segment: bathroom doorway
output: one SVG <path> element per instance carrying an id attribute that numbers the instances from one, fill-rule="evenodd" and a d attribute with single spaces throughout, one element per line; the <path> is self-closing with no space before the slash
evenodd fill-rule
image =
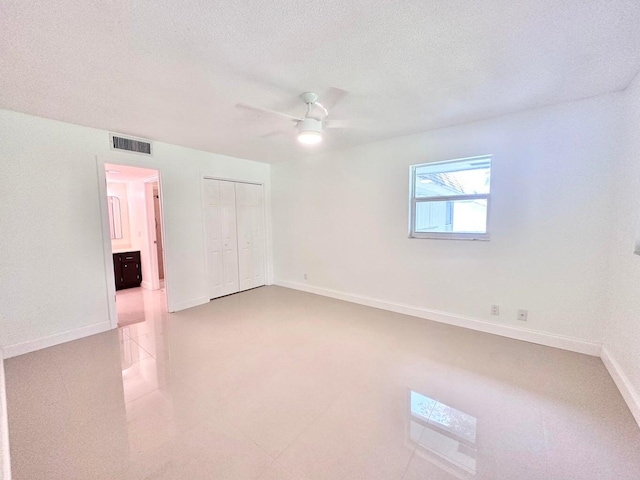
<path id="1" fill-rule="evenodd" d="M 104 190 L 101 194 L 101 201 L 106 207 L 108 229 L 103 219 L 103 227 L 105 231 L 105 264 L 107 268 L 108 291 L 112 326 L 123 328 L 156 321 L 168 311 L 166 297 L 166 270 L 161 176 L 159 170 L 136 165 L 116 163 L 98 163 L 98 167 L 104 177 Z"/>

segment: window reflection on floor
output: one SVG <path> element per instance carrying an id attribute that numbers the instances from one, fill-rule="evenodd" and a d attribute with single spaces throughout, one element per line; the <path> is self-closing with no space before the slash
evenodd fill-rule
<path id="1" fill-rule="evenodd" d="M 416 453 L 422 456 L 438 467 L 457 478 L 464 479 L 473 477 L 476 472 L 476 440 L 477 418 L 414 391 L 410 391 L 410 416 L 408 432 L 411 441 L 416 444 Z"/>

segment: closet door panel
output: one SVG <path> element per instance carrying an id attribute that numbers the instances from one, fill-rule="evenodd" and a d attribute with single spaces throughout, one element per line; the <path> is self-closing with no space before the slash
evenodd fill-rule
<path id="1" fill-rule="evenodd" d="M 220 182 L 216 180 L 204 180 L 203 192 L 205 229 L 206 267 L 208 279 L 208 292 L 209 298 L 215 298 L 224 295 L 223 257 L 222 212 Z"/>
<path id="2" fill-rule="evenodd" d="M 238 242 L 239 281 L 239 290 L 253 289 L 252 274 L 252 251 L 251 247 L 252 233 L 252 220 L 250 202 L 247 193 L 247 184 L 237 183 L 236 188 L 237 226 Z"/>
<path id="3" fill-rule="evenodd" d="M 238 254 L 238 245 L 236 215 L 236 204 L 235 183 L 227 181 L 220 181 L 221 201 L 221 217 L 223 252 L 223 292 L 225 296 L 239 291 Z"/>
<path id="4" fill-rule="evenodd" d="M 240 291 L 264 285 L 264 227 L 263 212 L 262 185 L 245 184 L 237 183 L 236 188 L 236 197 L 238 228 L 239 267 L 240 281 Z"/>
<path id="5" fill-rule="evenodd" d="M 263 189 L 261 185 L 250 185 L 251 189 L 252 205 L 252 222 L 253 232 L 251 245 L 252 249 L 253 282 L 254 286 L 260 286 L 265 284 L 265 245 L 264 222 Z"/>
<path id="6" fill-rule="evenodd" d="M 263 285 L 265 281 L 265 244 L 263 190 L 262 186 L 250 184 L 204 179 L 203 193 L 207 262 L 208 287 L 210 299 Z"/>

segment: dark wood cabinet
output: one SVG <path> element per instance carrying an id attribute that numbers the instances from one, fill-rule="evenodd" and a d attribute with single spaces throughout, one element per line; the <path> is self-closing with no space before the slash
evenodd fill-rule
<path id="1" fill-rule="evenodd" d="M 142 279 L 140 255 L 140 251 L 131 251 L 133 252 L 113 253 L 113 259 L 116 291 L 117 290 L 136 287 L 140 286 Z"/>

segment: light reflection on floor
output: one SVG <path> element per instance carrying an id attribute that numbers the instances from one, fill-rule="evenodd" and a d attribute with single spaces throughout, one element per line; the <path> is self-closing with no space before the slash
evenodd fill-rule
<path id="1" fill-rule="evenodd" d="M 416 392 L 410 391 L 410 403 L 409 430 L 411 440 L 417 444 L 416 452 L 456 478 L 464 479 L 474 476 L 476 472 L 476 437 L 477 421 L 475 417 Z"/>

